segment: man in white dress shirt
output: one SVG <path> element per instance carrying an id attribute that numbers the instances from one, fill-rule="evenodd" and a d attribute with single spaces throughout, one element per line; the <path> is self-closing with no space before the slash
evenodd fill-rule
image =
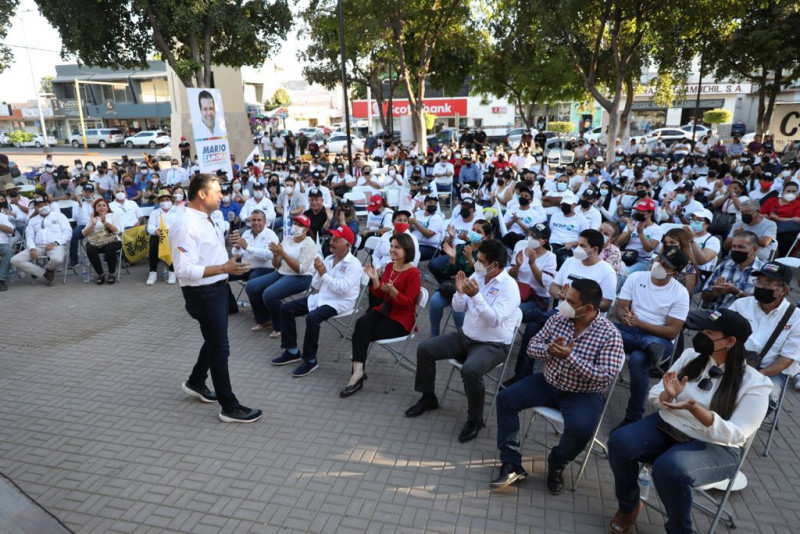
<path id="1" fill-rule="evenodd" d="M 162 230 L 161 225 L 162 220 L 168 233 L 183 214 L 183 209 L 172 206 L 174 198 L 168 190 L 164 189 L 159 191 L 157 199 L 158 207 L 151 212 L 147 225 L 147 231 L 149 235 L 149 268 L 150 270 L 146 285 L 153 285 L 157 279 L 157 270 L 159 259 L 159 243 Z M 168 283 L 173 285 L 176 281 L 176 277 L 173 265 L 169 265 L 169 274 Z"/>
<path id="2" fill-rule="evenodd" d="M 127 199 L 126 192 L 124 186 L 118 185 L 114 191 L 114 201 L 109 203 L 109 208 L 111 212 L 115 214 L 122 228 L 125 229 L 138 225 L 143 215 L 137 203 Z"/>
<path id="3" fill-rule="evenodd" d="M 232 390 L 228 370 L 229 343 L 228 338 L 227 279 L 229 274 L 242 274 L 250 270 L 249 264 L 228 257 L 224 241 L 224 229 L 214 223 L 210 215 L 219 208 L 222 196 L 219 180 L 212 174 L 197 174 L 190 183 L 188 191 L 189 203 L 184 215 L 174 227 L 170 240 L 171 251 L 177 275 L 185 301 L 186 311 L 199 323 L 204 342 L 189 379 L 182 384 L 182 391 L 206 403 L 219 402 L 222 408 L 218 418 L 224 422 L 250 423 L 260 419 L 262 412 L 258 409 L 252 409 L 240 404 Z M 209 390 L 205 384 L 209 370 L 216 393 Z"/>
<path id="4" fill-rule="evenodd" d="M 43 198 L 34 202 L 34 207 L 38 213 L 31 217 L 28 223 L 26 233 L 27 248 L 14 256 L 11 260 L 11 264 L 18 269 L 27 273 L 34 277 L 44 277 L 48 282 L 49 287 L 53 285 L 55 277 L 55 271 L 64 265 L 66 246 L 72 237 L 72 229 L 66 217 L 59 212 L 52 212 L 49 201 Z M 34 262 L 45 255 L 50 261 L 42 268 Z"/>
<path id="5" fill-rule="evenodd" d="M 427 340 L 418 345 L 415 390 L 422 393 L 422 398 L 404 413 L 408 417 L 417 417 L 426 411 L 438 408 L 438 401 L 434 393 L 437 361 L 454 358 L 462 363 L 461 374 L 468 403 L 468 418 L 458 438 L 461 443 L 472 440 L 485 425 L 483 415 L 485 392 L 484 375 L 502 363 L 514 339 L 517 314 L 521 299 L 517 284 L 505 269 L 508 257 L 507 249 L 500 240 L 489 239 L 480 244 L 474 275 L 468 278 L 460 271 L 456 277 L 456 292 L 452 301 L 453 311 L 466 312 L 462 330 L 442 335 Z"/>

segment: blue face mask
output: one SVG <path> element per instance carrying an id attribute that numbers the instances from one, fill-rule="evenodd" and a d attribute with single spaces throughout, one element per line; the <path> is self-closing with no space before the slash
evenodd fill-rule
<path id="1" fill-rule="evenodd" d="M 606 196 L 609 194 L 609 190 L 607 189 L 600 189 L 599 191 L 601 196 L 605 197 Z"/>
<path id="2" fill-rule="evenodd" d="M 619 162 L 623 159 L 621 157 L 617 157 L 615 158 L 617 162 Z"/>
<path id="3" fill-rule="evenodd" d="M 590 183 L 594 184 L 598 181 L 598 177 L 594 175 L 593 175 L 589 177 L 589 179 Z"/>
<path id="4" fill-rule="evenodd" d="M 557 185 L 557 190 L 561 192 L 565 191 L 567 188 L 567 184 L 564 182 L 559 182 Z"/>
<path id="5" fill-rule="evenodd" d="M 556 172 L 555 175 L 555 179 L 557 180 L 562 174 L 563 173 Z"/>
<path id="6" fill-rule="evenodd" d="M 686 201 L 686 195 L 681 193 L 676 195 L 676 200 L 680 203 L 682 203 Z"/>
<path id="7" fill-rule="evenodd" d="M 700 221 L 690 221 L 689 225 L 692 231 L 696 233 L 699 233 L 703 231 L 703 223 Z"/>
<path id="8" fill-rule="evenodd" d="M 668 168 L 665 166 L 659 166 L 658 169 L 659 172 L 663 172 Z"/>
<path id="9" fill-rule="evenodd" d="M 472 230 L 468 230 L 467 237 L 470 242 L 474 244 L 479 243 L 482 241 L 483 236 L 476 232 Z"/>

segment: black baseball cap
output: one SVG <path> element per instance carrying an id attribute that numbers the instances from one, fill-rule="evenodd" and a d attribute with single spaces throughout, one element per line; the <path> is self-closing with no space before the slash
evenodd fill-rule
<path id="1" fill-rule="evenodd" d="M 786 284 L 790 284 L 792 279 L 792 271 L 788 266 L 775 262 L 769 262 L 764 264 L 760 270 L 752 273 L 753 276 L 763 275 L 775 280 L 777 280 Z"/>
<path id="2" fill-rule="evenodd" d="M 317 188 L 310 188 L 308 192 L 308 197 L 323 197 L 323 194 L 321 190 Z"/>
<path id="3" fill-rule="evenodd" d="M 663 262 L 678 272 L 682 271 L 689 263 L 689 258 L 685 253 L 678 248 L 670 248 L 659 255 Z"/>
<path id="4" fill-rule="evenodd" d="M 752 334 L 752 328 L 749 322 L 737 312 L 724 308 L 719 310 L 710 312 L 707 316 L 698 319 L 698 329 L 703 330 L 708 330 L 719 331 L 728 336 L 733 336 L 740 342 L 744 343 Z"/>
<path id="5" fill-rule="evenodd" d="M 549 226 L 544 223 L 539 223 L 531 227 L 531 233 L 536 237 L 540 238 L 549 239 L 551 234 L 551 230 Z"/>

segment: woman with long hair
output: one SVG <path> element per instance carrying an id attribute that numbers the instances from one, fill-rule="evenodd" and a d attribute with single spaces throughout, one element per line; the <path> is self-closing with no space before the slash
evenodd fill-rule
<path id="1" fill-rule="evenodd" d="M 746 441 L 758 429 L 766 414 L 772 385 L 771 380 L 746 363 L 744 343 L 752 333 L 750 323 L 738 313 L 724 309 L 709 314 L 701 325 L 702 330 L 693 339 L 693 348 L 685 350 L 659 383 L 650 390 L 649 399 L 657 411 L 641 420 L 619 428 L 611 433 L 608 443 L 608 455 L 615 482 L 615 489 L 619 507 L 610 524 L 611 532 L 623 534 L 630 531 L 642 506 L 637 480 L 640 469 L 639 462 L 652 464 L 652 481 L 667 514 L 665 529 L 668 533 L 692 532 L 692 487 L 727 479 L 734 475 Z"/>
<path id="2" fill-rule="evenodd" d="M 696 260 L 691 252 L 689 235 L 683 228 L 673 228 L 668 231 L 662 239 L 661 248 L 663 251 L 671 247 L 678 247 L 690 260 L 686 267 L 675 275 L 675 279 L 685 287 L 691 296 L 697 284 L 697 269 Z"/>

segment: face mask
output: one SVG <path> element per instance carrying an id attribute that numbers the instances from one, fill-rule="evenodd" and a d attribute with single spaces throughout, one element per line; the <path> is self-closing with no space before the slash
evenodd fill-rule
<path id="1" fill-rule="evenodd" d="M 481 242 L 483 238 L 484 237 L 480 234 L 470 229 L 467 233 L 467 239 L 468 239 L 470 243 L 476 244 Z"/>
<path id="2" fill-rule="evenodd" d="M 225 195 L 227 196 L 223 196 L 222 199 L 223 203 L 227 203 L 226 204 L 230 202 L 231 198 L 229 195 Z"/>
<path id="3" fill-rule="evenodd" d="M 175 193 L 174 196 L 176 201 L 181 201 L 184 199 L 184 195 L 181 193 Z"/>
<path id="4" fill-rule="evenodd" d="M 470 210 L 467 208 L 462 208 L 460 211 L 460 215 L 462 219 L 465 219 L 469 217 L 470 215 Z"/>
<path id="5" fill-rule="evenodd" d="M 409 224 L 407 223 L 395 222 L 393 226 L 396 233 L 404 233 L 408 230 L 409 226 Z"/>
<path id="6" fill-rule="evenodd" d="M 479 275 L 484 277 L 488 274 L 488 270 L 486 266 L 479 262 L 475 262 L 474 269 L 475 273 Z"/>
<path id="7" fill-rule="evenodd" d="M 573 258 L 577 259 L 579 261 L 583 261 L 587 259 L 588 258 L 588 254 L 585 249 L 579 246 L 578 246 L 573 249 Z"/>
<path id="8" fill-rule="evenodd" d="M 783 198 L 785 201 L 789 202 L 793 202 L 797 197 L 797 195 L 793 193 L 784 193 Z"/>
<path id="9" fill-rule="evenodd" d="M 619 170 L 622 171 L 624 171 L 628 169 L 627 165 L 621 164 L 619 166 Z"/>
<path id="10" fill-rule="evenodd" d="M 8 209 L 8 204 L 7 202 L 4 202 L 0 203 L 0 209 Z"/>
<path id="11" fill-rule="evenodd" d="M 560 207 L 561 210 L 564 215 L 569 215 L 572 211 L 573 207 L 569 204 L 561 204 Z"/>
<path id="12" fill-rule="evenodd" d="M 558 312 L 561 316 L 572 319 L 576 318 L 577 310 L 571 305 L 565 301 L 561 301 L 558 306 Z"/>
<path id="13" fill-rule="evenodd" d="M 694 337 L 692 341 L 693 347 L 696 352 L 701 355 L 706 356 L 711 356 L 715 352 L 714 347 L 715 342 L 708 335 L 703 332 L 698 332 Z"/>
<path id="14" fill-rule="evenodd" d="M 151 180 L 151 182 L 153 185 L 157 185 L 159 183 L 159 179 L 155 179 L 155 178 Z"/>
<path id="15" fill-rule="evenodd" d="M 788 177 L 791 173 L 790 171 L 786 170 L 785 170 L 780 174 L 784 177 Z"/>
<path id="16" fill-rule="evenodd" d="M 126 197 L 125 193 L 121 192 L 119 192 L 115 194 L 115 196 L 116 200 L 120 201 L 124 201 Z"/>
<path id="17" fill-rule="evenodd" d="M 177 171 L 179 168 L 180 167 L 176 164 L 174 164 L 171 166 L 172 170 L 173 170 Z"/>
<path id="18" fill-rule="evenodd" d="M 304 234 L 305 228 L 305 227 L 298 225 L 294 225 L 292 226 L 291 235 L 294 237 L 299 237 Z"/>
<path id="19" fill-rule="evenodd" d="M 661 263 L 655 262 L 649 271 L 652 277 L 658 280 L 663 280 L 667 278 L 668 274 L 665 269 Z"/>
<path id="20" fill-rule="evenodd" d="M 264 195 L 263 192 L 259 191 L 255 191 L 257 192 L 254 192 L 254 198 L 258 200 L 262 199 Z"/>
<path id="21" fill-rule="evenodd" d="M 609 239 L 610 239 L 608 235 L 603 234 L 604 244 L 607 243 L 608 243 Z"/>
<path id="22" fill-rule="evenodd" d="M 608 196 L 609 192 L 609 190 L 607 189 L 600 189 L 599 191 L 601 196 L 604 197 Z"/>
<path id="23" fill-rule="evenodd" d="M 744 214 L 743 212 L 742 217 L 742 222 L 749 225 L 753 222 L 754 215 L 752 214 Z"/>
<path id="24" fill-rule="evenodd" d="M 619 162 L 623 159 L 621 157 L 617 157 L 614 159 L 618 162 Z"/>
<path id="25" fill-rule="evenodd" d="M 285 189 L 285 193 L 286 191 L 287 195 L 291 195 L 294 191 L 294 186 L 286 186 Z"/>
<path id="26" fill-rule="evenodd" d="M 659 166 L 657 171 L 661 173 L 665 171 L 667 167 L 665 166 Z"/>
<path id="27" fill-rule="evenodd" d="M 580 205 L 584 210 L 589 208 L 592 204 L 591 201 L 583 199 L 579 202 Z"/>
<path id="28" fill-rule="evenodd" d="M 529 237 L 527 241 L 527 247 L 535 250 L 539 248 L 541 245 L 540 241 L 533 237 Z"/>
<path id="29" fill-rule="evenodd" d="M 567 183 L 563 182 L 558 182 L 557 185 L 557 189 L 559 192 L 563 192 L 564 191 L 567 189 Z"/>
<path id="30" fill-rule="evenodd" d="M 396 171 L 395 170 L 392 170 L 388 171 L 388 173 L 390 176 L 394 176 L 396 175 Z"/>
<path id="31" fill-rule="evenodd" d="M 645 190 L 637 190 L 636 194 L 637 198 L 645 198 L 647 195 L 647 191 Z"/>
<path id="32" fill-rule="evenodd" d="M 770 189 L 772 186 L 772 182 L 764 180 L 763 180 L 761 181 L 760 182 L 761 188 L 767 190 L 765 189 Z"/>
<path id="33" fill-rule="evenodd" d="M 526 206 L 530 205 L 531 201 L 532 200 L 526 197 L 521 197 L 520 196 L 519 201 L 520 206 Z"/>
<path id="34" fill-rule="evenodd" d="M 505 182 L 503 179 L 498 179 L 497 181 L 497 185 L 499 186 L 503 186 Z"/>
<path id="35" fill-rule="evenodd" d="M 163 201 L 165 202 L 160 202 L 160 207 L 164 210 L 169 210 L 172 206 L 172 202 L 170 201 Z"/>
<path id="36" fill-rule="evenodd" d="M 748 260 L 749 256 L 748 252 L 732 250 L 730 253 L 730 257 L 733 262 L 737 264 L 741 264 Z"/>
<path id="37" fill-rule="evenodd" d="M 777 298 L 774 293 L 774 289 L 769 288 L 754 287 L 754 298 L 759 302 L 765 304 L 769 304 L 775 301 Z"/>
<path id="38" fill-rule="evenodd" d="M 75 168 L 79 170 L 80 170 L 84 167 L 80 164 L 76 164 L 78 165 L 75 165 Z"/>
<path id="39" fill-rule="evenodd" d="M 131 181 L 126 181 L 125 180 L 124 185 L 129 186 L 133 185 Z"/>
<path id="40" fill-rule="evenodd" d="M 39 209 L 39 214 L 43 216 L 44 216 L 48 215 L 51 211 L 51 208 L 48 206 L 44 206 L 40 208 Z"/>
<path id="41" fill-rule="evenodd" d="M 699 221 L 690 221 L 689 225 L 691 230 L 695 233 L 701 233 L 703 230 L 703 223 Z"/>
<path id="42" fill-rule="evenodd" d="M 671 176 L 673 180 L 673 181 L 678 182 L 680 179 L 680 175 L 676 173 L 673 173 Z"/>
<path id="43" fill-rule="evenodd" d="M 240 190 L 241 188 L 241 184 L 239 183 L 235 183 L 234 182 L 233 187 L 236 190 Z"/>
<path id="44" fill-rule="evenodd" d="M 432 214 L 436 213 L 437 209 L 437 206 L 435 205 L 429 205 L 427 206 L 426 207 L 426 211 L 428 214 Z"/>
<path id="45" fill-rule="evenodd" d="M 732 180 L 729 178 L 724 178 L 723 180 L 723 184 L 727 186 L 731 184 Z"/>
<path id="46" fill-rule="evenodd" d="M 680 194 L 676 195 L 676 200 L 680 203 L 682 203 L 686 201 L 686 195 L 684 194 Z"/>
<path id="47" fill-rule="evenodd" d="M 95 168 L 91 165 L 88 165 L 86 168 L 87 171 L 93 171 L 94 169 Z"/>

